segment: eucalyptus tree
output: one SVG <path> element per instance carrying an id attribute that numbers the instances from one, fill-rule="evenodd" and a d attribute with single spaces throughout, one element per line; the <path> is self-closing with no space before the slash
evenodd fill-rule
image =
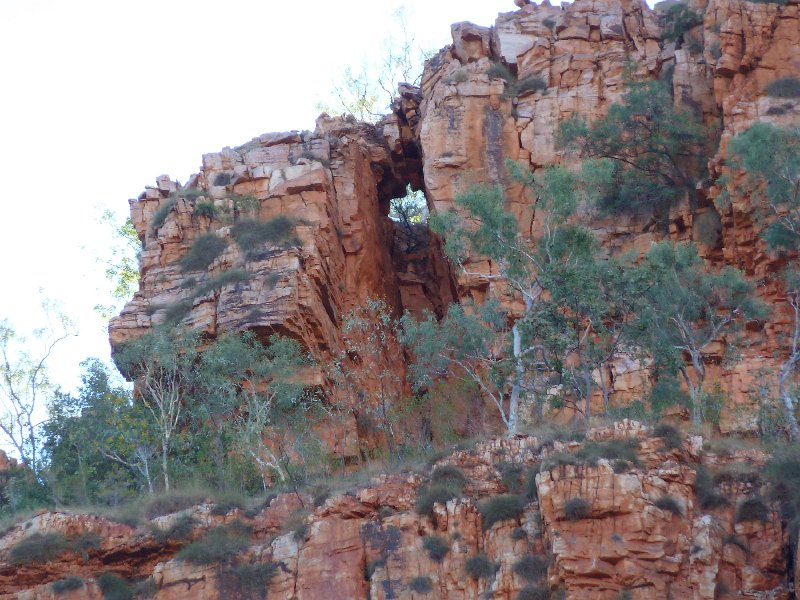
<path id="1" fill-rule="evenodd" d="M 745 190 L 756 202 L 764 228 L 761 235 L 771 249 L 781 252 L 797 252 L 800 248 L 800 127 L 788 128 L 779 128 L 767 123 L 755 123 L 746 131 L 734 137 L 728 145 L 732 167 L 744 171 Z M 792 312 L 793 326 L 788 336 L 787 357 L 781 364 L 777 375 L 780 398 L 783 404 L 791 438 L 798 439 L 798 426 L 796 414 L 796 386 L 791 386 L 791 380 L 800 366 L 800 275 L 794 265 L 795 261 L 791 261 L 784 273 L 787 302 Z"/>

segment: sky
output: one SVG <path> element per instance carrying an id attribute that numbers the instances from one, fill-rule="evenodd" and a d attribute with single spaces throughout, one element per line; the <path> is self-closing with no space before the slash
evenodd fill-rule
<path id="1" fill-rule="evenodd" d="M 238 145 L 264 132 L 313 129 L 317 103 L 325 100 L 342 69 L 379 56 L 398 1 L 276 2 L 265 0 L 144 0 L 128 3 L 99 0 L 0 0 L 0 188 L 3 200 L 0 242 L 0 320 L 6 317 L 21 334 L 43 324 L 39 303 L 44 299 L 55 300 L 76 325 L 79 335 L 60 344 L 49 363 L 52 379 L 66 389 L 74 389 L 79 380 L 79 362 L 90 355 L 108 360 L 107 322 L 92 310 L 96 304 L 110 302 L 103 261 L 112 242 L 109 228 L 98 223 L 103 210 L 110 209 L 122 219 L 128 215 L 128 202 L 163 173 L 183 182 L 200 167 L 202 154 Z M 455 2 L 404 0 L 408 21 L 421 47 L 435 50 L 450 42 L 450 24 L 462 20 L 490 26 L 498 13 L 516 10 L 512 0 L 462 0 Z"/>

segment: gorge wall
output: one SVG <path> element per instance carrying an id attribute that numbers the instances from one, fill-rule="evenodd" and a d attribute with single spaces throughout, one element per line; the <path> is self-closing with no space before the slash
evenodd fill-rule
<path id="1" fill-rule="evenodd" d="M 510 158 L 534 169 L 566 161 L 554 142 L 559 123 L 574 114 L 596 119 L 623 96 L 626 77 L 671 81 L 675 102 L 692 109 L 721 134 L 705 180 L 698 185 L 698 205 L 678 204 L 669 215 L 669 238 L 697 241 L 706 259 L 744 269 L 773 310 L 767 322 L 746 332 L 748 339 L 737 359 L 723 361 L 724 339 L 709 355 L 709 381 L 718 382 L 728 398 L 719 426 L 721 434 L 753 434 L 758 428 L 759 382 L 781 362 L 782 337 L 792 323 L 778 271 L 782 261 L 763 244 L 754 204 L 732 177 L 726 206 L 713 202 L 722 194 L 717 177 L 726 173 L 726 142 L 758 120 L 785 126 L 800 124 L 799 99 L 769 98 L 763 88 L 775 78 L 800 75 L 800 9 L 797 0 L 778 3 L 725 0 L 691 1 L 704 20 L 688 32 L 697 44 L 664 43 L 660 15 L 638 1 L 582 0 L 561 7 L 520 2 L 519 10 L 500 15 L 492 28 L 460 23 L 452 26 L 453 42 L 427 63 L 420 88 L 403 85 L 389 115 L 374 125 L 321 115 L 314 131 L 265 134 L 244 145 L 204 156 L 202 170 L 182 187 L 164 175 L 129 205 L 142 244 L 140 289 L 108 328 L 114 348 L 169 320 L 213 336 L 223 332 L 253 331 L 262 339 L 275 332 L 291 336 L 321 356 L 340 348 L 343 316 L 370 297 L 383 297 L 396 314 L 429 310 L 440 316 L 452 301 L 498 297 L 513 313 L 520 302 L 490 277 L 498 268 L 484 257 L 470 257 L 468 277 L 450 268 L 434 235 L 410 249 L 400 226 L 388 218 L 390 200 L 404 195 L 407 186 L 424 191 L 431 212 L 451 209 L 458 193 L 476 181 L 503 186 L 521 225 L 534 234 L 538 225 L 529 199 L 508 177 L 503 161 Z M 188 510 L 197 520 L 188 539 L 197 538 L 210 528 L 239 520 L 252 527 L 250 543 L 231 566 L 273 564 L 271 576 L 259 589 L 243 590 L 220 565 L 193 566 L 174 557 L 186 540 L 162 540 L 145 529 L 87 515 L 43 513 L 5 533 L 0 540 L 0 598 L 49 599 L 102 598 L 95 577 L 104 570 L 135 580 L 153 577 L 149 595 L 160 600 L 191 598 L 515 599 L 529 583 L 513 567 L 526 554 L 544 557 L 547 571 L 535 585 L 563 591 L 567 598 L 789 598 L 794 595 L 792 545 L 775 506 L 769 506 L 764 519 L 736 521 L 735 506 L 762 489 L 756 468 L 767 460 L 758 450 L 704 451 L 700 436 L 688 436 L 669 449 L 644 426 L 628 421 L 588 432 L 589 440 L 633 440 L 640 465 L 620 471 L 609 461 L 541 466 L 553 453 L 578 451 L 581 441 L 549 441 L 523 435 L 479 444 L 475 450 L 457 452 L 437 463 L 456 465 L 468 476 L 463 496 L 435 506 L 431 517 L 412 512 L 416 498 L 431 471 L 387 475 L 311 509 L 299 533 L 287 532 L 285 522 L 312 499 L 285 493 L 252 515 L 237 509 L 223 513 L 206 504 Z M 98 533 L 102 544 L 84 554 L 68 553 L 46 564 L 11 565 L 7 552 L 33 532 Z M 645 217 L 585 215 L 607 252 L 643 251 L 663 235 Z M 503 475 L 510 469 L 540 471 L 521 513 L 486 528 L 477 504 L 512 487 Z M 647 388 L 647 375 L 632 361 L 621 359 L 611 365 L 614 402 L 626 403 Z M 547 87 L 515 94 L 506 81 L 486 75 L 493 62 L 505 62 L 518 79 L 541 76 Z M 709 508 L 697 500 L 699 467 L 710 469 L 724 502 Z M 225 243 L 207 264 L 186 261 L 196 241 L 212 233 Z M 498 568 L 479 580 L 465 574 L 466 560 L 481 552 Z M 422 545 L 428 536 L 441 536 L 449 547 L 441 561 L 432 560 Z M 71 575 L 86 579 L 77 589 L 56 593 L 52 583 Z M 565 505 L 577 496 L 588 501 L 588 513 L 569 519 Z M 153 518 L 149 525 L 167 529 L 181 514 Z M 711 240 L 698 232 L 700 223 L 715 223 L 719 233 Z M 414 591 L 413 579 L 424 578 L 431 591 Z M 252 224 L 271 224 L 266 232 Z"/>

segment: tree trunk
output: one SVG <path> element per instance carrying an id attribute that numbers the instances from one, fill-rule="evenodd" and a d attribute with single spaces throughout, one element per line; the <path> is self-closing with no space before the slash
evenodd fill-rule
<path id="1" fill-rule="evenodd" d="M 507 431 L 508 435 L 513 435 L 517 432 L 519 416 L 519 405 L 525 371 L 522 363 L 521 334 L 516 322 L 512 328 L 513 340 L 513 352 L 515 359 L 515 369 L 516 373 L 510 396 L 509 403 Z"/>
<path id="2" fill-rule="evenodd" d="M 170 484 L 168 472 L 168 442 L 166 438 L 162 438 L 162 465 L 165 488 L 165 492 L 170 492 Z"/>
<path id="3" fill-rule="evenodd" d="M 778 378 L 779 388 L 779 393 L 783 403 L 789 428 L 789 433 L 790 441 L 795 441 L 798 437 L 798 423 L 794 413 L 795 411 L 795 402 L 787 387 L 786 382 L 797 360 L 797 356 L 793 356 L 781 365 Z"/>

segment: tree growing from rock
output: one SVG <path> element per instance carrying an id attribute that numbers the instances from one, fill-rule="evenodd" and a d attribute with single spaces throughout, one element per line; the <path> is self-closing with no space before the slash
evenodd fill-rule
<path id="1" fill-rule="evenodd" d="M 748 130 L 732 139 L 728 145 L 732 167 L 743 170 L 746 174 L 746 191 L 760 204 L 762 221 L 767 223 L 761 234 L 771 249 L 781 252 L 797 252 L 800 248 L 800 128 L 784 129 L 765 123 L 755 123 Z M 784 272 L 787 302 L 792 311 L 793 327 L 788 337 L 788 355 L 779 368 L 777 379 L 781 401 L 783 405 L 791 439 L 798 439 L 798 426 L 796 414 L 796 387 L 791 384 L 800 364 L 800 274 L 791 264 Z"/>

